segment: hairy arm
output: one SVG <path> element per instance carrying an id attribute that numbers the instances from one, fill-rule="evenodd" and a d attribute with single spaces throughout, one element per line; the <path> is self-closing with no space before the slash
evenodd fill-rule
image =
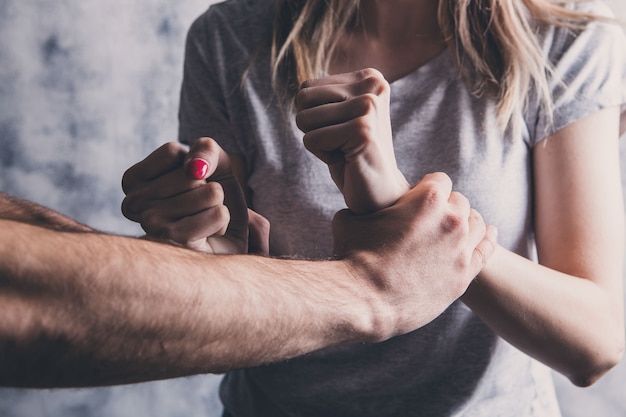
<path id="1" fill-rule="evenodd" d="M 93 229 L 87 226 L 47 208 L 41 206 L 32 202 L 16 198 L 16 197 L 0 192 L 0 219 L 14 220 L 59 230 L 74 232 L 84 232 L 93 231 Z"/>
<path id="2" fill-rule="evenodd" d="M 344 342 L 370 340 L 373 334 L 370 301 L 346 280 L 351 274 L 344 262 L 315 262 L 285 261 L 254 256 L 221 256 L 204 254 L 160 243 L 94 233 L 67 233 L 8 220 L 0 221 L 0 384 L 16 386 L 83 386 L 125 383 L 210 372 L 222 372 L 232 368 L 252 366 L 298 355 L 326 346 Z"/>
<path id="3" fill-rule="evenodd" d="M 218 372 L 282 360 L 336 344 L 354 342 L 375 342 L 414 330 L 428 323 L 463 293 L 486 259 L 492 253 L 496 236 L 483 237 L 485 225 L 451 189 L 450 181 L 443 175 L 431 175 L 403 196 L 394 206 L 367 216 L 355 216 L 344 210 L 335 218 L 333 235 L 340 260 L 326 261 L 283 260 L 249 255 L 212 255 L 156 242 L 97 233 L 78 233 L 54 230 L 13 219 L 0 220 L 0 385 L 45 387 L 117 384 L 211 372 Z M 432 271 L 415 262 L 417 252 L 441 259 L 441 265 Z M 442 286 L 438 278 L 443 267 L 454 280 Z"/>
<path id="4" fill-rule="evenodd" d="M 105 385 L 134 382 L 225 370 L 276 361 L 342 342 L 370 340 L 380 337 L 374 327 L 372 294 L 358 294 L 359 287 L 345 279 L 353 274 L 348 261 L 326 262 L 286 261 L 253 256 L 214 256 L 156 242 L 93 232 L 90 228 L 37 204 L 0 193 L 0 385 L 42 387 Z"/>
<path id="5" fill-rule="evenodd" d="M 534 154 L 535 172 L 536 234 L 540 266 L 499 247 L 487 265 L 462 299 L 494 330 L 517 347 L 564 374 L 577 385 L 584 386 L 591 384 L 619 361 L 624 349 L 622 268 L 624 248 L 624 217 L 619 165 L 617 109 L 606 109 L 564 128 L 537 146 Z"/>

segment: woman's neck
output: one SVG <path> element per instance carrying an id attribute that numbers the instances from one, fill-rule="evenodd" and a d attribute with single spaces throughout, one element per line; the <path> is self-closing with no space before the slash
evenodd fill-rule
<path id="1" fill-rule="evenodd" d="M 395 46 L 414 42 L 416 38 L 440 39 L 441 31 L 438 24 L 438 0 L 364 0 L 361 5 L 360 14 L 361 19 L 357 29 L 363 32 L 366 37 L 374 39 L 383 44 Z"/>
<path id="2" fill-rule="evenodd" d="M 347 72 L 371 66 L 381 71 L 387 80 L 391 82 L 406 75 L 431 60 L 445 49 L 445 43 L 439 27 L 437 15 L 438 0 L 363 0 L 360 11 L 360 18 L 356 26 L 340 40 L 331 63 L 330 73 Z"/>

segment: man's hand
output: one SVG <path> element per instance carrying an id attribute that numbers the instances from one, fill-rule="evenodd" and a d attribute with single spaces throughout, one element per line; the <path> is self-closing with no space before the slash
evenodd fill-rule
<path id="1" fill-rule="evenodd" d="M 374 298 L 374 304 L 380 300 L 381 311 L 376 315 L 381 318 L 390 318 L 388 322 L 381 319 L 382 330 L 380 334 L 383 339 L 424 326 L 442 313 L 449 305 L 460 297 L 485 264 L 495 249 L 497 232 L 495 228 L 486 226 L 480 214 L 471 208 L 467 198 L 456 192 L 451 192 L 452 183 L 445 174 L 437 173 L 428 175 L 390 207 L 369 215 L 356 216 L 348 210 L 339 211 L 333 222 L 333 232 L 336 256 L 349 262 L 360 285 L 368 285 L 381 298 Z"/>
<path id="2" fill-rule="evenodd" d="M 173 241 L 196 250 L 217 254 L 244 253 L 248 251 L 249 226 L 252 246 L 262 253 L 267 253 L 269 230 L 267 221 L 247 208 L 243 193 L 231 170 L 229 157 L 211 138 L 203 138 L 196 141 L 188 152 L 181 144 L 171 143 L 163 145 L 142 161 L 127 170 L 121 183 L 126 196 L 122 204 L 122 212 L 128 218 L 139 223 L 149 236 Z"/>
<path id="3" fill-rule="evenodd" d="M 355 72 L 325 77 L 304 82 L 296 98 L 297 113 L 296 120 L 298 126 L 304 133 L 304 144 L 307 149 L 328 165 L 332 178 L 343 194 L 348 207 L 356 214 L 366 214 L 391 205 L 411 187 L 397 168 L 393 147 L 389 108 L 390 89 L 388 84 L 380 72 L 373 69 L 365 69 Z"/>

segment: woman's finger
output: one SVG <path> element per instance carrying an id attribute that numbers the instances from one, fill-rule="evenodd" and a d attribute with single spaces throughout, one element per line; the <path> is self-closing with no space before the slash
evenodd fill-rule
<path id="1" fill-rule="evenodd" d="M 305 133 L 328 126 L 344 123 L 364 116 L 377 114 L 384 105 L 377 95 L 369 94 L 363 94 L 340 103 L 331 103 L 300 111 L 296 116 L 296 125 Z M 363 133 L 360 130 L 355 133 Z M 376 127 L 372 125 L 372 128 Z"/>
<path id="2" fill-rule="evenodd" d="M 178 168 L 183 164 L 187 151 L 183 144 L 174 142 L 170 142 L 161 146 L 154 151 L 143 160 L 130 167 L 123 175 L 122 182 L 122 188 L 125 194 L 129 194 L 138 187 Z"/>
<path id="3" fill-rule="evenodd" d="M 296 96 L 295 102 L 298 111 L 319 106 L 325 104 L 341 102 L 365 94 L 383 95 L 389 91 L 389 85 L 380 72 L 375 72 L 366 76 L 362 75 L 348 74 L 337 75 L 335 80 L 331 77 L 314 80 L 311 85 L 300 89 Z M 335 83 L 340 80 L 344 83 Z"/>
<path id="4" fill-rule="evenodd" d="M 127 195 L 122 204 L 122 212 L 128 218 L 135 221 L 133 217 L 150 208 L 164 200 L 169 200 L 177 196 L 204 185 L 206 181 L 190 180 L 180 166 L 179 168 L 161 176 L 153 181 L 146 183 L 140 188 L 133 192 Z"/>

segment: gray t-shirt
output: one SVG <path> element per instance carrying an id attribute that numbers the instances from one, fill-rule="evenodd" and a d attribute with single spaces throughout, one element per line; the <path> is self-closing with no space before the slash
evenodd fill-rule
<path id="1" fill-rule="evenodd" d="M 235 417 L 268 416 L 344 417 L 423 416 L 467 416 L 554 417 L 559 415 L 549 370 L 499 338 L 461 302 L 456 302 L 437 319 L 415 332 L 377 344 L 358 344 L 327 349 L 281 363 L 228 373 L 222 385 L 221 396 L 226 408 Z M 602 108 L 626 104 L 626 45 L 622 30 L 614 25 L 595 23 L 579 34 L 567 29 L 543 28 L 538 39 L 555 66 L 557 74 L 572 88 L 564 89 L 559 81 L 551 83 L 556 109 L 552 127 L 534 104 L 524 113 L 523 137 L 515 138 L 499 133 L 494 101 L 473 97 L 460 78 L 449 51 L 445 51 L 430 62 L 391 84 L 391 113 L 395 150 L 399 167 L 411 184 L 432 171 L 443 171 L 452 178 L 455 189 L 463 193 L 488 222 L 499 228 L 499 241 L 504 247 L 535 260 L 533 230 L 531 157 L 534 146 L 551 133 Z M 243 155 L 249 168 L 250 205 L 271 221 L 271 252 L 275 255 L 292 255 L 310 258 L 328 258 L 331 254 L 330 220 L 346 204 L 331 179 L 326 166 L 305 150 L 293 116 L 280 109 L 270 82 L 269 41 L 271 34 L 273 1 L 231 0 L 213 6 L 196 20 L 189 32 L 180 114 L 180 140 L 189 143 L 202 136 L 213 136 L 228 152 Z M 589 5 L 595 12 L 609 13 L 605 6 L 596 3 Z"/>

